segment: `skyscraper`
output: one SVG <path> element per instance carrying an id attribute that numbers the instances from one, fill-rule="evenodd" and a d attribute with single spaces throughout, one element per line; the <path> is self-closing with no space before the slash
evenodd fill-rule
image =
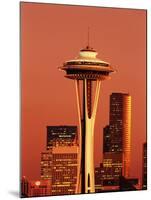
<path id="1" fill-rule="evenodd" d="M 104 147 L 103 145 L 104 159 L 109 152 L 117 156 L 118 161 L 119 163 L 121 159 L 122 165 L 122 174 L 125 178 L 129 176 L 130 159 L 131 131 L 131 97 L 129 94 L 125 93 L 112 93 L 110 97 L 110 109 L 109 122 L 109 126 L 104 127 Z M 122 156 L 119 155 L 121 154 Z M 118 158 L 121 157 L 120 159 Z"/>
<path id="2" fill-rule="evenodd" d="M 71 146 L 75 144 L 76 142 L 77 144 L 77 126 L 47 126 L 47 150 L 51 149 L 52 147 L 59 146 Z"/>
<path id="3" fill-rule="evenodd" d="M 142 174 L 142 189 L 145 190 L 147 189 L 147 143 L 144 143 L 143 146 L 143 159 Z"/>
<path id="4" fill-rule="evenodd" d="M 77 180 L 77 171 L 78 159 L 77 161 L 78 153 L 78 147 L 76 146 L 70 146 L 72 147 L 66 146 L 62 146 L 58 147 L 53 147 L 52 154 L 52 195 L 60 195 L 71 194 L 75 194 L 76 190 Z"/>
<path id="5" fill-rule="evenodd" d="M 96 177 L 98 183 L 99 178 L 102 185 L 102 189 L 105 185 L 111 186 L 109 185 L 119 185 L 119 177 L 122 176 L 126 178 L 130 177 L 129 176 L 130 159 L 131 131 L 131 97 L 129 94 L 121 93 L 112 93 L 110 96 L 110 104 L 109 121 L 109 125 L 105 126 L 103 130 L 103 162 L 100 166 L 100 169 L 96 168 L 97 173 L 99 177 Z"/>
<path id="6" fill-rule="evenodd" d="M 110 78 L 110 73 L 114 71 L 110 64 L 96 57 L 98 53 L 94 49 L 90 47 L 89 42 L 85 49 L 81 49 L 78 58 L 67 61 L 63 65 L 60 69 L 66 72 L 65 78 L 73 79 L 75 83 L 77 102 L 78 113 L 80 130 L 79 138 L 80 144 L 80 151 L 78 175 L 78 182 L 81 182 L 78 187 L 79 187 L 79 192 L 86 193 L 95 193 L 94 166 L 94 128 L 98 102 L 99 98 L 99 94 L 101 82 Z M 81 103 L 80 86 L 81 81 L 83 88 L 82 101 Z M 94 92 L 94 83 L 96 83 L 95 91 Z M 94 103 L 92 97 L 94 94 Z M 93 106 L 91 105 L 93 101 Z M 81 109 L 81 105 L 83 105 L 82 107 Z M 81 184 L 81 189 L 80 187 Z"/>
<path id="7" fill-rule="evenodd" d="M 73 194 L 77 193 L 76 187 L 77 183 L 77 167 L 78 163 L 77 156 L 78 158 L 79 147 L 77 137 L 77 126 L 47 126 L 47 140 L 46 151 L 45 151 L 41 153 L 41 178 L 50 181 L 52 185 L 52 190 L 51 188 L 52 195 L 67 194 Z"/>

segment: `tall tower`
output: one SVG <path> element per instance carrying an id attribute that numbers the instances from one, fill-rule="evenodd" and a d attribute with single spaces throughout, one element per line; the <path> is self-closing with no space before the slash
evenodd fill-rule
<path id="1" fill-rule="evenodd" d="M 120 160 L 121 160 L 122 164 L 122 175 L 125 177 L 129 177 L 130 159 L 130 155 L 131 147 L 130 149 L 131 141 L 131 97 L 129 94 L 125 93 L 112 93 L 110 97 L 110 117 L 109 126 L 104 127 L 104 156 L 110 152 L 110 153 L 115 154 L 121 154 L 122 156 Z"/>
<path id="2" fill-rule="evenodd" d="M 80 51 L 78 58 L 65 62 L 60 69 L 66 71 L 65 78 L 73 79 L 75 83 L 77 102 L 78 113 L 80 133 L 79 134 L 79 142 L 80 146 L 79 161 L 78 179 L 77 186 L 77 193 L 91 193 L 95 192 L 94 175 L 94 128 L 97 109 L 97 104 L 98 104 L 101 81 L 109 79 L 109 74 L 114 71 L 109 63 L 103 61 L 97 58 L 97 52 L 92 48 L 88 46 Z M 80 82 L 82 82 L 83 88 L 82 101 L 81 103 L 80 86 Z M 96 86 L 94 88 L 94 82 L 96 82 Z M 93 93 L 94 91 L 94 97 L 92 100 Z M 91 105 L 93 101 L 93 106 Z"/>

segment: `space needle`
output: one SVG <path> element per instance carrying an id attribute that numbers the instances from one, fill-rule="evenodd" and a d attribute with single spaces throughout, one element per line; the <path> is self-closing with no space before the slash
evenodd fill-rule
<path id="1" fill-rule="evenodd" d="M 77 106 L 79 122 L 79 144 L 78 173 L 77 178 L 76 193 L 94 193 L 95 191 L 94 163 L 94 128 L 96 116 L 100 90 L 101 82 L 110 78 L 110 73 L 115 71 L 108 62 L 103 61 L 97 57 L 97 53 L 94 49 L 90 47 L 88 42 L 86 48 L 81 49 L 77 58 L 64 62 L 63 66 L 60 67 L 60 69 L 65 71 L 66 73 L 65 77 L 74 80 L 76 90 Z M 80 83 L 82 83 L 82 88 L 80 87 Z"/>

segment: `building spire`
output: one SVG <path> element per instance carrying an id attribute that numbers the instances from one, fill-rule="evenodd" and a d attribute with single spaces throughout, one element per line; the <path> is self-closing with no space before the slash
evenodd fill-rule
<path id="1" fill-rule="evenodd" d="M 89 39 L 90 33 L 89 32 L 90 30 L 88 25 L 88 45 L 87 45 L 89 48 L 89 41 L 90 37 Z"/>

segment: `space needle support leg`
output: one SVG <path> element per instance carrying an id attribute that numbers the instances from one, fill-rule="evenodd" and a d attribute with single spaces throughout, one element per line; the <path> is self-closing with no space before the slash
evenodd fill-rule
<path id="1" fill-rule="evenodd" d="M 81 110 L 80 101 L 81 103 L 80 96 L 80 91 L 79 84 L 79 80 L 75 80 L 76 97 L 77 101 L 78 118 L 79 122 L 79 131 L 78 138 L 79 144 L 78 159 L 76 160 L 78 160 L 77 164 L 78 162 L 77 172 L 77 176 L 76 189 L 75 193 L 78 194 L 76 193 L 81 193 L 81 151 L 82 137 L 82 133 L 81 118 Z"/>
<path id="2" fill-rule="evenodd" d="M 91 104 L 91 100 L 92 101 L 90 96 L 92 93 L 92 85 L 93 81 L 86 79 L 84 80 L 85 94 L 85 128 L 86 126 L 85 135 L 86 135 L 85 138 L 85 193 L 94 193 L 95 191 L 95 186 L 94 167 L 94 128 L 96 115 L 100 89 L 101 82 L 100 80 L 96 80 L 96 87 L 94 97 L 94 103 L 93 108 L 94 109 L 90 108 Z"/>
<path id="3" fill-rule="evenodd" d="M 96 116 L 97 109 L 99 97 L 100 92 L 101 80 L 97 80 L 96 83 L 96 91 L 95 95 L 94 104 L 92 116 L 94 119 Z"/>

